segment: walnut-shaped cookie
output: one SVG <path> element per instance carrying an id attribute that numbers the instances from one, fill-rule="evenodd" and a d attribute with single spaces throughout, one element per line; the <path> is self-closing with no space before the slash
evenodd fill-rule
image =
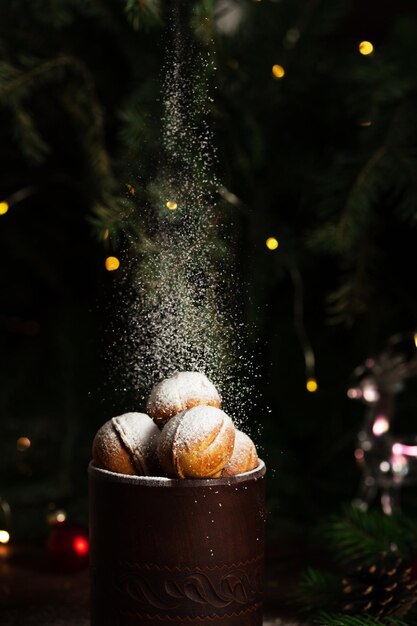
<path id="1" fill-rule="evenodd" d="M 223 469 L 221 473 L 221 477 L 226 477 L 233 476 L 250 471 L 258 466 L 259 461 L 255 445 L 248 435 L 236 429 L 234 448 L 232 456 L 228 463 Z"/>
<path id="2" fill-rule="evenodd" d="M 159 428 L 147 414 L 132 412 L 113 418 L 105 423 L 99 430 L 94 438 L 92 450 L 94 466 L 118 473 L 134 475 L 152 475 L 157 465 L 157 457 L 156 452 L 160 434 Z"/>
<path id="3" fill-rule="evenodd" d="M 149 396 L 146 409 L 149 415 L 162 427 L 171 417 L 195 406 L 202 405 L 206 405 L 220 408 L 221 404 L 221 399 L 218 392 L 206 375 L 199 372 L 178 372 L 172 376 L 161 381 L 154 386 L 151 391 Z"/>
<path id="4" fill-rule="evenodd" d="M 169 476 L 183 478 L 211 478 L 219 477 L 222 470 L 229 461 L 233 452 L 235 436 L 235 430 L 232 420 L 220 409 L 210 406 L 197 406 L 181 413 L 172 418 L 165 426 L 162 431 L 158 447 L 158 457 L 161 464 Z"/>

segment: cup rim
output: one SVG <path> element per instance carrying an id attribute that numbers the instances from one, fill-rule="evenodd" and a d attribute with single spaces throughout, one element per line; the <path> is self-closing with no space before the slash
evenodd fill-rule
<path id="1" fill-rule="evenodd" d="M 257 467 L 247 472 L 230 477 L 218 478 L 194 479 L 188 479 L 170 478 L 154 476 L 143 476 L 129 475 L 117 473 L 96 467 L 91 460 L 88 467 L 89 474 L 105 481 L 126 484 L 130 484 L 145 487 L 178 487 L 182 488 L 195 487 L 213 487 L 227 485 L 233 485 L 257 479 L 263 478 L 266 472 L 266 467 L 263 460 L 259 458 L 259 463 Z"/>

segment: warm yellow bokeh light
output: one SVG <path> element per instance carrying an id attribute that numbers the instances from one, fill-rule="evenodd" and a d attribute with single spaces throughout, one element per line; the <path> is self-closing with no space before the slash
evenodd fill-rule
<path id="1" fill-rule="evenodd" d="M 7 544 L 10 540 L 10 533 L 5 530 L 0 530 L 0 543 L 3 544 Z"/>
<path id="2" fill-rule="evenodd" d="M 110 233 L 109 229 L 106 228 L 103 233 L 103 240 L 105 240 L 109 239 Z"/>
<path id="3" fill-rule="evenodd" d="M 110 256 L 106 258 L 105 263 L 105 267 L 107 271 L 114 271 L 118 269 L 120 265 L 120 262 L 118 258 L 113 256 Z"/>
<path id="4" fill-rule="evenodd" d="M 0 215 L 3 215 L 7 213 L 9 209 L 9 205 L 6 201 L 2 201 L 1 203 L 0 201 Z"/>
<path id="5" fill-rule="evenodd" d="M 130 194 L 133 196 L 136 194 L 136 190 L 131 184 L 127 184 L 126 186 Z"/>
<path id="6" fill-rule="evenodd" d="M 65 511 L 61 510 L 57 510 L 48 514 L 46 518 L 48 524 L 52 526 L 56 524 L 61 524 L 66 521 L 67 517 L 67 515 Z"/>
<path id="7" fill-rule="evenodd" d="M 415 333 L 414 334 L 414 341 L 416 348 L 417 346 L 417 332 Z"/>
<path id="8" fill-rule="evenodd" d="M 174 201 L 167 201 L 166 203 L 166 207 L 170 210 L 176 210 L 178 206 L 176 202 Z"/>
<path id="9" fill-rule="evenodd" d="M 17 450 L 21 452 L 25 451 L 30 448 L 31 444 L 31 440 L 27 437 L 23 436 L 18 438 L 16 444 Z"/>
<path id="10" fill-rule="evenodd" d="M 372 43 L 368 41 L 361 41 L 358 46 L 359 51 L 362 55 L 366 56 L 372 54 L 374 47 Z"/>
<path id="11" fill-rule="evenodd" d="M 363 120 L 360 122 L 360 126 L 363 127 L 368 127 L 372 126 L 372 121 L 370 120 Z"/>
<path id="12" fill-rule="evenodd" d="M 311 393 L 317 392 L 318 386 L 317 382 L 315 378 L 309 378 L 306 382 L 306 389 Z"/>
<path id="13" fill-rule="evenodd" d="M 272 72 L 273 78 L 278 79 L 282 79 L 285 75 L 285 71 L 284 67 L 278 64 L 276 64 L 272 66 Z"/>
<path id="14" fill-rule="evenodd" d="M 279 245 L 279 244 L 278 240 L 274 237 L 268 237 L 266 240 L 266 247 L 270 250 L 272 251 L 277 249 Z"/>

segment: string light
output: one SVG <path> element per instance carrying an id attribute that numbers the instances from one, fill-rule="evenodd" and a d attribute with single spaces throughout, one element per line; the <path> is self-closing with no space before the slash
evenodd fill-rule
<path id="1" fill-rule="evenodd" d="M 414 457 L 417 457 L 417 446 L 412 446 L 404 444 L 399 443 L 395 443 L 392 447 L 392 451 L 394 455 L 402 455 Z"/>
<path id="2" fill-rule="evenodd" d="M 103 240 L 108 240 L 110 235 L 110 232 L 108 228 L 106 228 L 103 233 Z"/>
<path id="3" fill-rule="evenodd" d="M 272 236 L 267 238 L 265 243 L 267 248 L 272 251 L 277 249 L 279 245 L 279 244 L 278 240 L 274 237 L 273 238 Z"/>
<path id="4" fill-rule="evenodd" d="M 113 256 L 110 256 L 106 258 L 105 263 L 105 267 L 108 272 L 117 270 L 120 266 L 120 262 L 118 258 Z"/>
<path id="5" fill-rule="evenodd" d="M 177 209 L 178 206 L 176 202 L 174 201 L 167 201 L 166 203 L 166 207 L 170 210 L 172 211 Z"/>
<path id="6" fill-rule="evenodd" d="M 348 398 L 353 399 L 358 399 L 362 398 L 362 390 L 354 388 L 349 388 L 347 392 L 347 394 Z"/>
<path id="7" fill-rule="evenodd" d="M 371 382 L 367 382 L 363 387 L 362 392 L 362 396 L 365 401 L 372 404 L 376 402 L 380 399 L 380 395 L 376 385 L 375 384 Z"/>
<path id="8" fill-rule="evenodd" d="M 10 535 L 8 531 L 4 530 L 0 530 L 0 543 L 3 544 L 7 544 L 10 540 Z"/>
<path id="9" fill-rule="evenodd" d="M 136 190 L 131 184 L 127 184 L 126 186 L 131 196 L 132 194 L 132 196 L 136 195 Z"/>
<path id="10" fill-rule="evenodd" d="M 385 416 L 378 416 L 375 420 L 372 427 L 372 431 L 375 436 L 380 436 L 388 431 L 390 427 L 389 419 Z"/>
<path id="11" fill-rule="evenodd" d="M 31 444 L 31 440 L 27 437 L 26 436 L 22 436 L 17 439 L 16 445 L 17 449 L 19 452 L 23 452 L 30 448 Z"/>
<path id="12" fill-rule="evenodd" d="M 284 67 L 278 64 L 274 64 L 272 67 L 272 74 L 273 78 L 277 80 L 282 79 L 285 75 L 285 71 Z"/>
<path id="13" fill-rule="evenodd" d="M 23 201 L 32 195 L 36 192 L 36 187 L 30 186 L 19 190 L 15 192 L 10 195 L 5 199 L 0 202 L 0 216 L 4 215 L 8 212 L 10 208 L 19 203 Z"/>
<path id="14" fill-rule="evenodd" d="M 46 520 L 49 525 L 52 526 L 56 524 L 61 524 L 65 522 L 67 518 L 67 513 L 63 510 L 55 510 L 47 515 Z"/>
<path id="15" fill-rule="evenodd" d="M 362 449 L 358 448 L 357 448 L 354 453 L 355 458 L 359 463 L 363 461 L 364 459 L 364 452 Z"/>
<path id="16" fill-rule="evenodd" d="M 361 54 L 365 56 L 371 55 L 374 50 L 374 47 L 372 43 L 368 41 L 364 40 L 366 41 L 361 41 L 358 46 L 358 49 L 360 53 Z"/>
<path id="17" fill-rule="evenodd" d="M 316 392 L 318 388 L 318 384 L 316 380 L 317 379 L 310 377 L 312 378 L 308 378 L 306 382 L 306 389 L 311 393 L 312 393 Z"/>

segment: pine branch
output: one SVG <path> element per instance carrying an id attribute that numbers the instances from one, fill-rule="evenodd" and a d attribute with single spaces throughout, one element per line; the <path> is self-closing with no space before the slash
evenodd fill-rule
<path id="1" fill-rule="evenodd" d="M 388 149 L 384 144 L 374 152 L 364 165 L 360 171 L 349 194 L 344 208 L 336 226 L 336 233 L 339 243 L 341 251 L 346 250 L 350 250 L 355 240 L 355 233 L 358 227 L 362 230 L 366 229 L 373 197 L 372 187 L 378 187 L 372 179 L 372 176 L 377 169 L 379 164 L 385 156 Z"/>
<path id="2" fill-rule="evenodd" d="M 309 568 L 302 574 L 302 578 L 294 594 L 294 601 L 300 607 L 303 612 L 311 612 L 317 610 L 317 605 L 328 610 L 336 610 L 340 605 L 342 590 L 340 579 L 337 575 L 325 571 Z"/>
<path id="3" fill-rule="evenodd" d="M 25 72 L 14 68 L 13 74 L 9 69 L 9 76 L 10 80 L 0 88 L 0 99 L 6 98 L 12 93 L 24 90 L 29 84 L 34 82 L 41 77 L 53 73 L 62 68 L 70 66 L 76 68 L 84 77 L 89 82 L 90 78 L 87 74 L 86 68 L 75 58 L 66 56 L 61 57 L 45 62 Z"/>
<path id="4" fill-rule="evenodd" d="M 379 190 L 379 182 L 383 179 L 382 174 L 386 174 L 382 162 L 387 153 L 387 147 L 384 145 L 375 150 L 372 154 L 360 168 L 337 219 L 334 223 L 330 222 L 312 234 L 310 240 L 310 244 L 313 249 L 344 255 L 351 252 L 357 243 L 358 238 L 368 229 L 373 214 L 374 206 Z"/>
<path id="5" fill-rule="evenodd" d="M 62 106 L 75 124 L 88 168 L 87 176 L 90 182 L 90 187 L 94 190 L 93 211 L 95 215 L 94 221 L 100 230 L 111 227 L 125 219 L 131 209 L 127 200 L 116 195 L 118 185 L 112 170 L 105 144 L 103 125 L 103 112 L 96 94 L 94 80 L 86 66 L 75 57 L 63 56 L 39 64 L 29 69 L 20 69 L 5 63 L 0 65 L 0 96 L 3 105 L 11 110 L 15 120 L 14 131 L 23 155 L 32 162 L 41 163 L 49 152 L 49 147 L 36 129 L 35 120 L 28 115 L 22 104 L 44 81 L 56 83 L 62 81 L 62 72 L 66 69 L 71 70 L 78 83 L 75 88 L 71 85 L 66 85 L 59 95 Z"/>
<path id="6" fill-rule="evenodd" d="M 314 623 L 324 626 L 382 626 L 380 625 L 389 626 L 412 626 L 408 621 L 408 623 L 391 618 L 387 618 L 380 620 L 363 615 L 351 616 L 339 613 L 331 613 L 322 611 L 316 619 L 314 619 Z"/>
<path id="7" fill-rule="evenodd" d="M 125 13 L 130 24 L 134 30 L 138 30 L 141 27 L 148 27 L 159 22 L 161 18 L 160 13 L 160 6 L 158 0 L 125 0 Z"/>
<path id="8" fill-rule="evenodd" d="M 12 112 L 15 122 L 14 129 L 14 135 L 25 158 L 30 162 L 34 164 L 42 163 L 50 151 L 49 147 L 43 139 L 36 128 L 33 118 L 18 103 Z"/>
<path id="9" fill-rule="evenodd" d="M 392 552 L 395 545 L 397 555 L 407 558 L 417 549 L 417 529 L 414 522 L 404 517 L 389 517 L 378 511 L 371 511 L 363 512 L 353 506 L 349 506 L 344 509 L 344 515 L 335 517 L 321 527 L 320 534 L 326 542 L 337 560 L 342 563 L 352 565 L 371 561 L 380 554 Z"/>

